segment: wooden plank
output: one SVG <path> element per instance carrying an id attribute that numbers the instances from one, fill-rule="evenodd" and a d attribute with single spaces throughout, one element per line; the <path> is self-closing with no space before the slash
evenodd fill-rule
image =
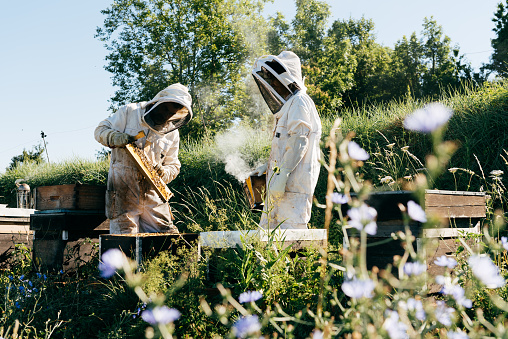
<path id="1" fill-rule="evenodd" d="M 451 195 L 425 194 L 425 207 L 442 206 L 485 206 L 486 201 L 485 196 L 467 196 Z"/>
<path id="2" fill-rule="evenodd" d="M 29 224 L 23 225 L 18 225 L 10 224 L 12 225 L 5 224 L 7 225 L 0 225 L 0 234 L 15 234 L 19 233 L 26 234 L 30 234 L 34 233 L 30 230 Z"/>
<path id="3" fill-rule="evenodd" d="M 61 209 L 78 210 L 105 210 L 105 195 L 106 187 L 99 185 L 88 185 L 70 184 L 68 185 L 63 185 L 43 186 L 35 188 L 36 194 L 36 202 L 35 206 L 37 210 L 57 210 Z"/>
<path id="4" fill-rule="evenodd" d="M 475 227 L 467 228 L 439 228 L 431 229 L 433 228 L 424 229 L 422 236 L 425 238 L 445 238 L 458 237 L 464 234 L 469 234 L 467 233 L 476 234 L 480 234 L 480 223 L 478 222 Z"/>
<path id="5" fill-rule="evenodd" d="M 486 217 L 486 205 L 482 206 L 457 206 L 453 207 L 441 206 L 426 208 L 426 212 L 430 215 L 432 215 L 443 218 L 482 218 Z"/>
<path id="6" fill-rule="evenodd" d="M 29 223 L 30 219 L 29 217 L 4 217 L 0 216 L 0 225 L 4 224 L 19 223 Z"/>

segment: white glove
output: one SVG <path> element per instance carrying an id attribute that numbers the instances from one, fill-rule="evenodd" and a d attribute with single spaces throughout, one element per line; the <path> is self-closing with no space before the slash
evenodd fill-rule
<path id="1" fill-rule="evenodd" d="M 132 136 L 126 133 L 118 132 L 114 132 L 111 136 L 110 141 L 109 143 L 110 147 L 123 147 L 132 142 L 136 140 L 135 139 L 134 136 Z"/>
<path id="2" fill-rule="evenodd" d="M 268 164 L 266 162 L 265 164 L 261 165 L 254 170 L 254 171 L 249 174 L 249 176 L 260 176 L 262 175 L 266 172 Z"/>
<path id="3" fill-rule="evenodd" d="M 280 173 L 274 174 L 274 175 L 271 180 L 268 194 L 275 200 L 279 199 L 284 195 L 287 181 L 289 176 L 291 172 L 289 169 L 281 168 L 279 172 Z"/>

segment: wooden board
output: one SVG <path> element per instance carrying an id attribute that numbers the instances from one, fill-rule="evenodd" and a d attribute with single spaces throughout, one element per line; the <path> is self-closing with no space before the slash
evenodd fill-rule
<path id="1" fill-rule="evenodd" d="M 482 218 L 486 217 L 486 199 L 488 198 L 484 193 L 480 192 L 447 191 L 434 190 L 427 190 L 425 196 L 425 211 L 429 214 L 443 218 Z"/>
<path id="2" fill-rule="evenodd" d="M 63 185 L 43 186 L 35 188 L 35 210 L 56 210 L 60 209 L 77 210 L 105 210 L 105 197 L 106 187 L 101 185 L 92 185 L 70 184 L 68 185 Z"/>

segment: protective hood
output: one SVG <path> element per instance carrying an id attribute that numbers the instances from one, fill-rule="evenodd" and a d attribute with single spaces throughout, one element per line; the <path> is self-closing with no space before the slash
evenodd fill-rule
<path id="1" fill-rule="evenodd" d="M 188 123 L 193 118 L 192 105 L 192 99 L 187 87 L 181 84 L 177 83 L 169 86 L 157 94 L 152 100 L 145 103 L 144 105 L 145 109 L 149 104 L 154 104 L 150 109 L 145 112 L 141 118 L 146 125 L 155 132 L 161 134 L 166 134 L 182 127 Z M 183 106 L 188 110 L 188 114 L 180 119 L 172 121 L 168 121 L 164 127 L 156 129 L 147 122 L 145 118 L 155 107 L 166 102 L 172 102 L 177 103 Z"/>
<path id="2" fill-rule="evenodd" d="M 299 57 L 294 53 L 290 51 L 284 51 L 277 56 L 269 55 L 263 56 L 257 59 L 254 65 L 252 73 L 260 91 L 273 114 L 277 113 L 288 100 L 297 92 L 301 90 L 307 91 L 303 81 L 301 73 L 301 65 Z M 287 91 L 275 88 L 272 84 L 277 81 L 284 86 Z"/>

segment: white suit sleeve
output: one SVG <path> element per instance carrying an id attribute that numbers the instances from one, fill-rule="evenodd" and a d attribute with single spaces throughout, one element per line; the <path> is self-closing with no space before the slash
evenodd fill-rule
<path id="1" fill-rule="evenodd" d="M 95 139 L 104 146 L 111 147 L 114 145 L 112 141 L 114 134 L 120 132 L 124 132 L 127 122 L 127 118 L 128 110 L 127 106 L 122 106 L 111 116 L 100 122 L 98 126 L 95 130 L 94 135 Z"/>
<path id="2" fill-rule="evenodd" d="M 173 144 L 166 154 L 162 162 L 162 167 L 163 171 L 162 180 L 167 184 L 176 178 L 180 171 L 181 164 L 178 158 L 179 146 L 179 142 L 180 140 L 178 130 L 171 132 L 175 134 L 175 136 L 173 140 Z"/>

